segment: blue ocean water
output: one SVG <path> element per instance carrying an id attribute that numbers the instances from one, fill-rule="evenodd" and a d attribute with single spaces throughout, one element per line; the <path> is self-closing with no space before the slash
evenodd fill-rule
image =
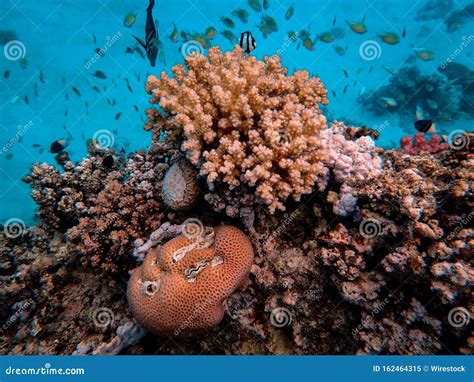
<path id="1" fill-rule="evenodd" d="M 269 7 L 261 12 L 253 11 L 246 0 L 157 0 L 153 12 L 162 46 L 162 57 L 154 68 L 136 52 L 127 55 L 126 49 L 137 45 L 132 33 L 144 39 L 147 1 L 115 0 L 48 0 L 36 1 L 3 0 L 0 4 L 0 33 L 2 48 L 0 82 L 0 224 L 13 217 L 30 224 L 34 222 L 35 206 L 28 186 L 21 181 L 35 162 L 55 163 L 54 155 L 49 152 L 50 143 L 61 138 L 69 141 L 67 150 L 74 161 L 79 161 L 86 153 L 86 141 L 104 129 L 112 133 L 115 148 L 130 151 L 148 147 L 151 141 L 150 134 L 143 130 L 146 109 L 149 105 L 144 83 L 148 74 L 169 71 L 172 66 L 184 61 L 181 47 L 184 41 L 172 42 L 169 37 L 175 27 L 192 35 L 213 25 L 219 32 L 230 30 L 238 37 L 242 31 L 251 30 L 257 42 L 257 49 L 252 53 L 259 58 L 278 52 L 288 70 L 304 69 L 320 77 L 329 90 L 330 104 L 325 112 L 328 117 L 374 128 L 384 126 L 377 144 L 386 148 L 397 147 L 401 137 L 416 132 L 412 126 L 401 122 L 396 113 L 374 114 L 357 101 L 358 97 L 388 84 L 394 72 L 399 70 L 414 53 L 413 48 L 424 48 L 433 52 L 433 58 L 427 61 L 415 58 L 412 64 L 417 66 L 422 74 L 435 73 L 438 67 L 450 59 L 474 69 L 472 54 L 474 43 L 472 14 L 464 14 L 454 29 L 444 18 L 473 4 L 468 1 L 368 0 L 337 1 L 323 0 L 268 0 Z M 299 42 L 289 42 L 288 31 L 308 30 L 312 38 L 327 32 L 338 38 L 329 43 L 318 40 L 311 52 Z M 456 129 L 472 130 L 472 120 L 461 118 L 437 125 L 443 134 Z M 278 31 L 265 38 L 257 27 L 263 13 L 272 17 L 277 21 Z M 367 34 L 357 34 L 351 31 L 346 21 L 363 21 L 367 27 Z M 395 46 L 384 43 L 378 35 L 394 31 L 401 39 Z M 250 19 L 245 25 L 230 13 L 237 8 L 247 9 Z M 219 33 L 211 43 L 227 50 L 232 49 L 232 44 Z M 124 17 L 131 12 L 137 16 L 132 28 L 124 27 Z M 221 17 L 233 17 L 235 28 L 224 26 Z M 12 41 L 18 45 L 19 53 L 6 49 Z M 294 15 L 287 21 L 285 15 L 290 6 L 294 6 Z M 97 70 L 105 73 L 105 79 L 93 75 Z"/>

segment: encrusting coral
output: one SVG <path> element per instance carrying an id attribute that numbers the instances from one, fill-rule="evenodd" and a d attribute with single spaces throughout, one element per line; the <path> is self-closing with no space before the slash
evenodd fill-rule
<path id="1" fill-rule="evenodd" d="M 143 327 L 156 334 L 174 336 L 183 336 L 201 333 L 218 325 L 224 314 L 224 302 L 235 289 L 246 284 L 249 270 L 253 260 L 253 250 L 250 242 L 243 232 L 233 226 L 221 226 L 214 228 L 205 228 L 193 222 L 185 223 L 183 234 L 169 241 L 164 245 L 153 250 L 145 257 L 143 265 L 134 271 L 128 284 L 128 300 L 134 317 Z"/>
<path id="2" fill-rule="evenodd" d="M 193 206 L 197 201 L 199 194 L 199 189 L 197 183 L 197 171 L 187 159 L 182 158 L 173 164 L 167 172 L 163 181 L 161 196 L 166 206 L 176 210 L 186 210 Z"/>
<path id="3" fill-rule="evenodd" d="M 281 66 L 279 57 L 266 57 L 263 62 L 245 54 L 238 46 L 232 51 L 224 54 L 215 46 L 208 51 L 209 58 L 196 54 L 186 57 L 186 68 L 181 65 L 173 67 L 173 79 L 163 72 L 160 79 L 150 75 L 146 88 L 152 96 L 151 102 L 159 105 L 166 113 L 166 124 L 157 111 L 147 111 L 150 118 L 147 123 L 149 130 L 155 127 L 182 132 L 181 147 L 190 161 L 200 169 L 200 174 L 206 176 L 211 187 L 218 183 L 227 185 L 230 190 L 245 184 L 254 188 L 256 196 L 269 206 L 270 211 L 284 208 L 283 204 L 290 196 L 297 200 L 303 195 L 311 192 L 316 180 L 324 171 L 321 162 L 321 152 L 318 145 L 318 132 L 326 127 L 326 120 L 319 108 L 319 104 L 327 105 L 326 90 L 318 78 L 309 76 L 308 71 L 297 71 L 291 76 L 287 76 L 287 70 Z"/>

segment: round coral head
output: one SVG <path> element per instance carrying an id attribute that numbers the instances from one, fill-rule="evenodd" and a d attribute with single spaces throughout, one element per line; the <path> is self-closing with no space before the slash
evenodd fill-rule
<path id="1" fill-rule="evenodd" d="M 128 284 L 128 300 L 132 313 L 139 324 L 149 331 L 157 335 L 180 336 L 188 336 L 200 334 L 218 325 L 224 316 L 224 302 L 235 290 L 246 282 L 253 259 L 253 250 L 250 241 L 242 231 L 232 226 L 222 226 L 214 229 L 210 229 L 196 237 L 181 235 L 169 241 L 164 245 L 154 249 L 146 256 L 143 265 L 134 270 Z"/>

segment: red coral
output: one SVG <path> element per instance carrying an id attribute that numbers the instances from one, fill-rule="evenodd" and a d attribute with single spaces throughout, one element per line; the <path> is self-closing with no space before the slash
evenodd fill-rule
<path id="1" fill-rule="evenodd" d="M 401 138 L 401 149 L 407 152 L 412 155 L 417 155 L 424 152 L 428 152 L 432 154 L 440 153 L 445 150 L 449 147 L 448 143 L 442 141 L 442 137 L 438 135 L 432 135 L 430 141 L 426 140 L 425 135 L 420 132 L 415 134 L 414 143 L 411 136 L 406 136 Z"/>

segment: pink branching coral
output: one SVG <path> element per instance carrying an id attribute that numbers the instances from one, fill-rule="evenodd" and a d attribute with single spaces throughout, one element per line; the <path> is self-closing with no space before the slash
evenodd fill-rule
<path id="1" fill-rule="evenodd" d="M 439 153 L 445 150 L 449 147 L 448 143 L 442 141 L 441 136 L 437 135 L 432 136 L 429 141 L 426 139 L 424 134 L 420 132 L 420 133 L 415 134 L 414 142 L 411 136 L 406 136 L 402 138 L 400 142 L 401 146 L 401 149 L 412 155 L 416 155 L 421 153 L 426 152 L 434 154 Z"/>
<path id="2" fill-rule="evenodd" d="M 192 163 L 200 168 L 200 174 L 206 176 L 211 187 L 216 182 L 224 182 L 231 190 L 244 184 L 254 188 L 258 198 L 268 205 L 270 211 L 284 209 L 283 202 L 290 196 L 297 200 L 303 195 L 311 192 L 317 179 L 324 171 L 321 161 L 322 153 L 319 149 L 319 131 L 327 127 L 318 104 L 327 104 L 326 90 L 318 78 L 310 78 L 307 71 L 297 71 L 291 76 L 287 76 L 287 69 L 282 67 L 278 56 L 266 57 L 262 63 L 252 56 L 245 56 L 239 47 L 225 54 L 215 47 L 208 50 L 209 59 L 196 53 L 186 58 L 186 68 L 181 65 L 173 67 L 174 79 L 163 72 L 160 79 L 150 75 L 146 88 L 152 96 L 151 103 L 158 104 L 167 114 L 166 130 L 182 130 L 182 149 Z M 162 118 L 151 108 L 147 128 L 152 129 L 154 125 L 162 126 Z"/>

